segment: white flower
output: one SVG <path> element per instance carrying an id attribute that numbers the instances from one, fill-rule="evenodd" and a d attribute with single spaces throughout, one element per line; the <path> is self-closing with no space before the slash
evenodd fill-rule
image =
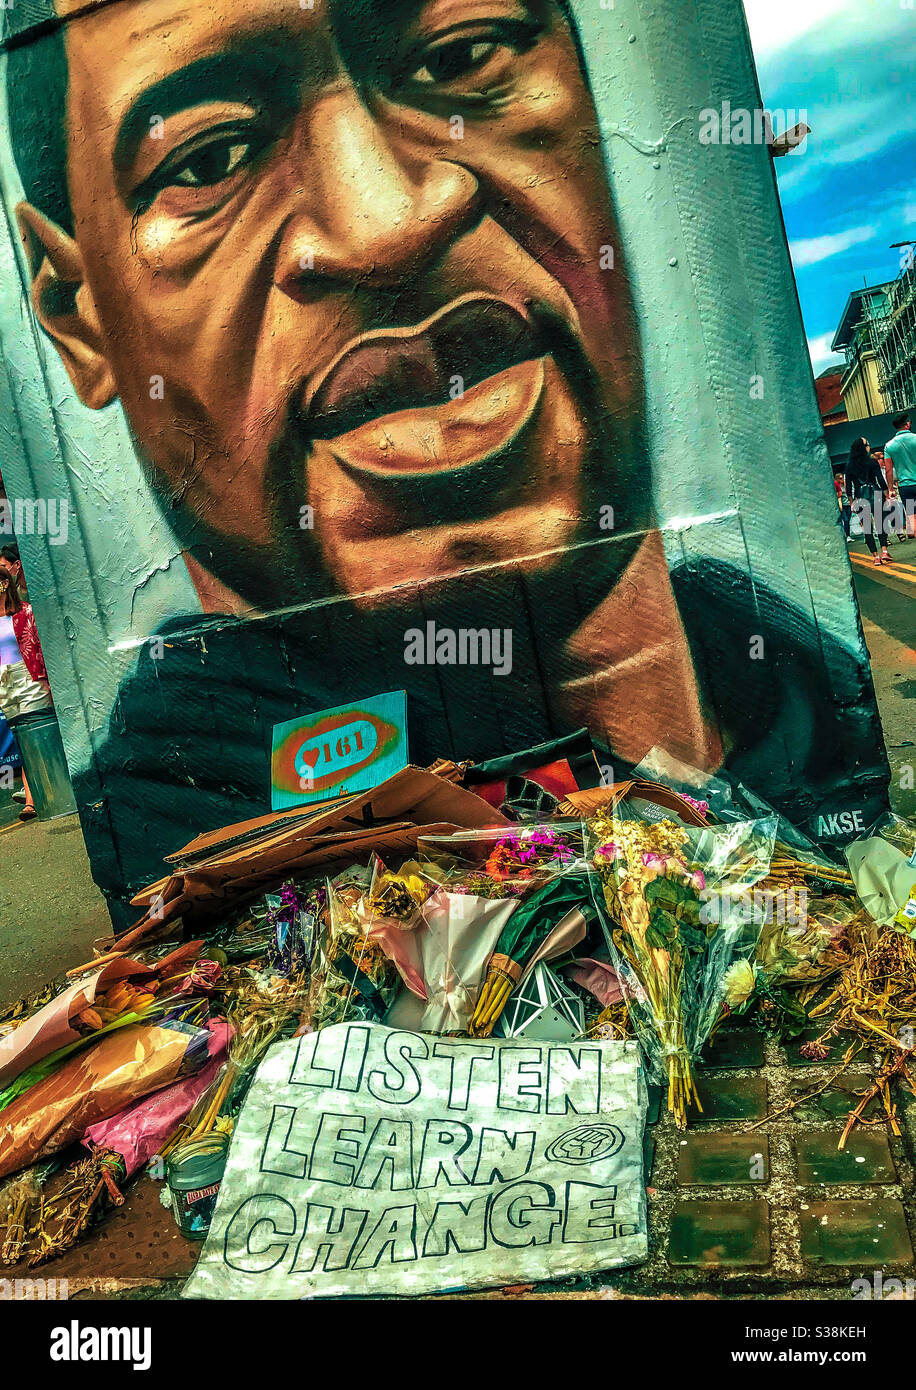
<path id="1" fill-rule="evenodd" d="M 744 1003 L 753 993 L 755 985 L 755 972 L 753 966 L 747 961 L 740 960 L 732 963 L 723 977 L 724 998 L 729 1008 L 733 1009 Z"/>

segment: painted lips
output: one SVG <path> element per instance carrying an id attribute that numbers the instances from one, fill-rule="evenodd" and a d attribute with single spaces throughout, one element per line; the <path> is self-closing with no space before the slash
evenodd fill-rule
<path id="1" fill-rule="evenodd" d="M 416 474 L 454 469 L 505 451 L 522 433 L 535 414 L 545 386 L 545 349 L 529 320 L 515 307 L 487 295 L 470 295 L 456 301 L 417 326 L 371 332 L 344 348 L 329 366 L 311 396 L 301 418 L 313 444 L 322 440 L 342 465 L 377 474 Z"/>

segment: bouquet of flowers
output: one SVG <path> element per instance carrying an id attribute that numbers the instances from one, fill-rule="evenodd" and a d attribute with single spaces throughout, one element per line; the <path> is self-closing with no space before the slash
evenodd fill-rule
<path id="1" fill-rule="evenodd" d="M 454 944 L 449 954 L 453 964 L 444 976 L 449 979 L 462 978 L 462 1009 L 470 1036 L 489 1036 L 531 960 L 552 933 L 584 903 L 590 909 L 590 893 L 580 820 L 555 822 L 424 837 L 417 844 L 424 875 L 437 880 L 449 899 L 432 898 L 435 903 L 452 900 L 451 923 L 461 923 L 461 931 L 452 933 L 454 940 L 467 935 L 470 922 L 479 921 L 479 932 L 474 951 L 468 951 L 464 970 L 455 975 L 454 964 L 458 957 Z M 513 910 L 500 916 L 484 912 L 481 901 L 488 899 L 511 901 Z M 560 934 L 565 945 L 580 941 L 585 932 L 585 917 L 576 917 L 576 930 L 567 944 L 564 930 Z M 457 913 L 457 896 L 466 895 L 477 905 L 471 913 Z M 486 935 L 489 945 L 482 955 L 479 950 Z"/>
<path id="2" fill-rule="evenodd" d="M 149 1023 L 135 1023 L 107 1033 L 89 1047 L 76 1052 L 8 1104 L 0 1117 L 0 1177 L 9 1174 L 67 1146 L 93 1125 L 125 1109 L 132 1102 L 201 1069 L 208 1059 L 209 1031 L 181 1019 L 171 1018 Z"/>
<path id="3" fill-rule="evenodd" d="M 487 964 L 506 922 L 518 907 L 516 898 L 499 899 L 449 891 L 439 887 L 422 905 L 422 922 L 416 930 L 406 934 L 411 940 L 414 969 L 409 973 L 398 965 L 408 987 L 394 1004 L 385 1020 L 393 1025 L 426 1032 L 448 1034 L 466 1032 L 477 1001 Z"/>
<path id="4" fill-rule="evenodd" d="M 668 1104 L 680 1129 L 685 1128 L 688 1106 L 699 1103 L 694 1078 L 695 1062 L 724 1007 L 730 967 L 752 959 L 761 927 L 745 904 L 747 894 L 768 872 L 776 831 L 775 818 L 699 828 L 686 827 L 668 819 L 650 821 L 602 811 L 586 824 L 591 863 L 601 885 L 608 947 L 623 988 L 632 1023 L 655 1079 L 667 1086 Z"/>
<path id="5" fill-rule="evenodd" d="M 326 906 L 327 894 L 324 885 L 318 883 L 298 884 L 293 881 L 286 881 L 276 893 L 266 893 L 264 899 L 265 919 L 271 933 L 266 954 L 267 961 L 276 970 L 287 976 L 307 975 L 310 970 L 317 943 L 321 910 Z"/>
<path id="6" fill-rule="evenodd" d="M 322 914 L 322 927 L 312 971 L 308 1013 L 311 1027 L 317 1029 L 352 1019 L 381 1019 L 396 995 L 401 981 L 397 970 L 379 941 L 371 935 L 370 928 L 377 915 L 370 905 L 375 888 L 385 872 L 379 861 L 370 869 L 355 865 L 327 883 L 327 904 Z"/>
<path id="7" fill-rule="evenodd" d="M 522 897 L 582 862 L 581 824 L 576 821 L 547 824 L 462 832 L 446 836 L 425 836 L 418 841 L 418 851 L 423 873 L 451 892 L 491 898 Z"/>

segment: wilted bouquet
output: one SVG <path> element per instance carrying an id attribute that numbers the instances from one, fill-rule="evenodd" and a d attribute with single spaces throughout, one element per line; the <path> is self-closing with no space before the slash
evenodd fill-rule
<path id="1" fill-rule="evenodd" d="M 681 1129 L 685 1127 L 689 1104 L 699 1104 L 694 1078 L 695 1062 L 723 1008 L 730 965 L 753 956 L 761 925 L 744 908 L 743 897 L 767 872 L 775 838 L 776 819 L 690 829 L 668 819 L 652 822 L 601 812 L 587 824 L 591 863 L 601 882 L 606 913 L 605 931 L 635 1029 L 656 1080 L 668 1087 L 668 1105 Z"/>

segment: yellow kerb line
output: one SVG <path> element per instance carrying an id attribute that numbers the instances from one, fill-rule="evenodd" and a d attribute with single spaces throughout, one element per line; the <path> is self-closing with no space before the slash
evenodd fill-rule
<path id="1" fill-rule="evenodd" d="M 868 571 L 875 570 L 881 570 L 892 575 L 897 571 L 897 577 L 903 582 L 911 584 L 916 584 L 916 568 L 913 568 L 912 575 L 899 573 L 900 566 L 895 565 L 894 569 L 889 570 L 884 566 L 875 566 L 871 560 L 857 555 L 850 555 L 850 559 L 860 567 Z"/>

